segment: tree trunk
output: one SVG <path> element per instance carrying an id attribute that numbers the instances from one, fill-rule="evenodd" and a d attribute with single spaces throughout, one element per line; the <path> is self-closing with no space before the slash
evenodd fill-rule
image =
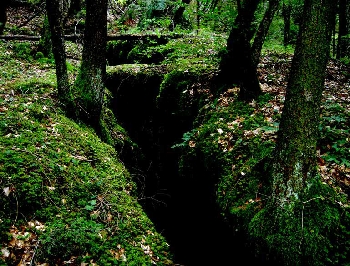
<path id="1" fill-rule="evenodd" d="M 6 26 L 7 16 L 7 7 L 9 3 L 9 1 L 7 0 L 1 0 L 0 5 L 0 35 L 2 35 L 4 30 L 5 24 Z"/>
<path id="2" fill-rule="evenodd" d="M 68 78 L 66 62 L 66 56 L 64 40 L 63 20 L 63 16 L 62 3 L 65 0 L 46 0 L 46 6 L 49 24 L 51 32 L 52 52 L 54 56 L 56 67 L 56 75 L 57 81 L 58 97 L 63 104 L 67 104 L 69 100 L 70 94 L 70 88 Z"/>
<path id="3" fill-rule="evenodd" d="M 71 0 L 71 1 L 68 12 L 68 16 L 76 15 L 80 10 L 81 12 L 81 0 Z"/>
<path id="4" fill-rule="evenodd" d="M 242 100 L 249 101 L 256 98 L 262 93 L 260 87 L 257 74 L 257 70 L 253 61 L 252 52 L 250 43 L 253 33 L 250 28 L 254 17 L 255 12 L 260 1 L 252 0 L 245 0 L 242 6 L 239 0 L 237 1 L 238 10 L 238 14 L 235 20 L 235 24 L 231 31 L 227 41 L 227 53 L 222 59 L 220 67 L 220 76 L 221 82 L 225 83 L 226 86 L 230 86 L 234 83 L 238 83 L 240 87 L 240 91 L 239 96 Z"/>
<path id="5" fill-rule="evenodd" d="M 52 51 L 51 32 L 50 25 L 47 17 L 46 15 L 43 22 L 43 26 L 41 30 L 41 34 L 38 46 L 38 51 L 42 52 L 44 55 L 44 56 L 49 58 L 53 56 Z"/>
<path id="6" fill-rule="evenodd" d="M 290 33 L 291 15 L 291 5 L 288 3 L 283 3 L 282 13 L 284 21 L 284 46 L 287 46 L 290 42 Z"/>
<path id="7" fill-rule="evenodd" d="M 300 28 L 287 87 L 287 91 L 275 149 L 272 155 L 272 161 L 267 164 L 268 172 L 261 172 L 261 180 L 266 190 L 269 185 L 271 189 L 270 195 L 249 224 L 249 232 L 253 239 L 259 254 L 267 252 L 266 258 L 278 261 L 278 265 L 291 265 L 295 266 L 310 265 L 331 265 L 335 263 L 333 252 L 337 252 L 337 247 L 333 248 L 339 232 L 333 232 L 339 229 L 339 218 L 331 217 L 339 215 L 335 202 L 330 202 L 322 199 L 329 196 L 333 188 L 321 184 L 317 171 L 316 152 L 316 143 L 318 138 L 321 98 L 324 85 L 326 67 L 329 55 L 331 36 L 334 20 L 335 0 L 305 0 L 304 5 L 303 21 Z"/>
<path id="8" fill-rule="evenodd" d="M 257 31 L 252 48 L 253 61 L 256 66 L 258 65 L 261 52 L 263 44 L 268 32 L 271 23 L 273 19 L 274 15 L 278 8 L 280 1 L 281 0 L 269 0 L 269 5 L 267 11 L 266 11 Z"/>
<path id="9" fill-rule="evenodd" d="M 183 14 L 186 8 L 186 4 L 187 6 L 190 2 L 190 0 L 182 0 L 182 3 L 179 8 L 175 11 L 173 19 L 173 22 L 170 26 L 170 30 L 173 31 L 176 27 L 178 25 L 182 25 L 184 23 L 184 19 Z"/>
<path id="10" fill-rule="evenodd" d="M 338 59 L 346 56 L 350 57 L 350 1 L 348 0 L 339 0 L 339 31 L 338 38 L 337 57 Z"/>
<path id="11" fill-rule="evenodd" d="M 318 136 L 318 130 L 320 114 L 320 108 L 322 93 L 324 86 L 325 72 L 329 54 L 331 35 L 333 27 L 335 4 L 335 0 L 306 0 L 305 3 L 303 16 L 304 20 L 301 26 L 289 79 L 285 101 L 274 157 L 272 174 L 273 178 L 273 197 L 277 206 L 282 207 L 291 202 L 302 199 L 302 192 L 316 175 L 316 144 Z"/>
<path id="12" fill-rule="evenodd" d="M 99 122 L 103 103 L 104 83 L 106 68 L 106 47 L 107 25 L 107 0 L 86 0 L 86 25 L 84 35 L 84 44 L 82 56 L 82 61 L 79 74 L 74 85 L 74 89 L 76 96 L 77 111 L 79 118 L 91 125 L 97 130 L 99 127 Z"/>

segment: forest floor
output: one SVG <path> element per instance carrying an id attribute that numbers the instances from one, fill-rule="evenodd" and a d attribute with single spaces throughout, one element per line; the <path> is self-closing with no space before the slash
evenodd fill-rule
<path id="1" fill-rule="evenodd" d="M 339 189 L 340 193 L 350 194 L 350 82 L 349 67 L 336 60 L 331 59 L 327 68 L 327 75 L 322 103 L 320 132 L 321 136 L 317 152 L 320 173 L 324 182 Z M 262 107 L 254 101 L 248 104 L 255 109 L 254 114 L 263 114 L 266 121 L 270 123 L 271 127 L 275 127 L 282 112 L 289 71 L 292 59 L 292 54 L 278 54 L 274 52 L 265 52 L 258 67 L 259 78 L 263 92 L 271 95 L 270 100 Z M 51 83 L 51 87 L 55 82 L 54 65 L 49 62 L 44 63 L 31 62 L 26 59 L 20 58 L 20 70 L 17 65 L 13 65 L 13 69 L 1 69 L 0 93 L 6 101 L 15 95 L 19 97 L 26 94 L 17 93 L 19 89 L 26 90 L 25 86 L 21 88 L 17 84 L 25 84 L 24 81 L 38 83 L 38 87 L 46 83 Z M 237 99 L 238 88 L 231 88 L 218 97 L 218 106 L 225 107 Z M 261 135 L 262 140 L 270 140 L 275 141 L 277 137 L 276 130 L 262 132 L 257 129 L 253 130 L 247 130 L 243 133 L 247 139 L 257 134 Z M 21 244 L 22 250 L 29 254 L 33 254 L 36 247 L 31 237 L 28 241 Z M 11 57 L 16 57 L 15 51 L 10 48 L 14 46 L 11 42 L 1 43 L 8 47 L 7 52 Z M 12 228 L 11 235 L 20 237 L 25 228 L 20 229 Z M 230 122 L 238 127 L 246 118 L 241 116 Z M 224 152 L 231 147 L 225 147 L 225 132 L 219 142 Z M 7 110 L 5 106 L 1 106 L 0 113 L 5 114 Z M 4 250 L 9 250 L 14 243 L 10 241 Z M 32 257 L 28 256 L 25 261 L 30 262 Z M 46 97 L 52 93 L 38 97 Z M 74 80 L 74 70 L 71 75 Z M 51 134 L 57 134 L 53 130 Z M 38 227 L 42 226 L 39 222 Z"/>
<path id="2" fill-rule="evenodd" d="M 319 146 L 317 150 L 320 175 L 325 183 L 340 188 L 340 193 L 350 194 L 350 67 L 343 64 L 337 60 L 331 59 L 328 64 L 325 85 L 322 102 Z M 262 114 L 271 127 L 275 127 L 282 112 L 289 71 L 292 59 L 292 54 L 282 54 L 266 50 L 263 54 L 258 69 L 259 78 L 263 92 L 271 95 L 270 100 L 262 107 L 254 101 L 248 104 L 255 109 L 254 114 Z M 38 84 L 48 83 L 52 86 L 55 82 L 54 69 L 53 63 L 49 61 L 42 63 L 25 54 L 21 57 L 16 53 L 20 50 L 15 49 L 20 42 L 1 42 L 0 44 L 7 47 L 6 53 L 10 57 L 17 58 L 19 62 L 7 65 L 7 69 L 3 68 L 4 63 L 0 63 L 1 69 L 0 94 L 6 102 L 15 95 L 20 97 L 26 93 L 19 93 L 19 90 L 26 90 L 25 86 L 21 88 L 17 86 L 25 81 L 39 82 Z M 218 99 L 218 105 L 225 108 L 237 99 L 238 88 L 231 88 L 220 95 Z M 259 134 L 263 140 L 276 140 L 277 135 L 275 130 L 261 132 L 257 129 L 243 132 L 247 138 Z M 21 12 L 9 16 L 9 23 L 19 25 L 27 21 L 28 15 L 24 16 Z M 22 251 L 28 254 L 34 254 L 36 247 L 32 238 L 28 242 L 22 241 Z M 34 25 L 28 24 L 27 33 L 37 32 L 41 20 L 33 21 Z M 230 121 L 231 125 L 240 126 L 246 117 L 236 117 L 235 121 Z M 21 236 L 23 229 L 13 229 L 12 236 Z M 0 114 L 4 115 L 7 111 L 6 106 L 0 104 Z M 11 240 L 3 250 L 10 250 L 13 244 Z M 38 97 L 52 97 L 52 91 L 48 95 L 45 89 L 45 94 Z M 33 256 L 26 256 L 25 262 L 31 262 Z M 77 69 L 70 72 L 73 80 Z M 221 142 L 223 149 L 229 149 L 224 142 Z M 9 193 L 4 187 L 4 194 Z M 53 129 L 51 134 L 57 134 Z M 37 227 L 43 226 L 38 222 Z M 75 61 L 75 68 L 79 62 Z M 30 47 L 35 46 L 33 42 Z"/>
<path id="3" fill-rule="evenodd" d="M 331 59 L 327 65 L 325 85 L 323 93 L 321 112 L 320 139 L 317 151 L 320 173 L 324 181 L 331 185 L 336 183 L 346 191 L 349 196 L 350 190 L 350 90 L 350 67 L 343 64 L 337 60 Z M 269 101 L 271 107 L 262 109 L 257 106 L 256 112 L 262 112 L 266 120 L 271 122 L 271 125 L 275 122 L 273 117 L 277 113 L 281 114 L 282 112 L 286 89 L 288 81 L 288 74 L 291 67 L 292 55 L 288 54 L 281 54 L 265 51 L 260 61 L 258 68 L 259 78 L 263 92 L 273 95 L 273 99 Z M 268 134 L 266 137 L 272 139 L 276 139 L 277 131 L 272 134 Z M 247 134 L 255 134 L 252 132 L 247 132 Z"/>

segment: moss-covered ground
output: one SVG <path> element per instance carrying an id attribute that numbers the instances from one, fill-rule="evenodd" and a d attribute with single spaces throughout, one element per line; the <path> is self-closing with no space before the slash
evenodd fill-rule
<path id="1" fill-rule="evenodd" d="M 284 98 L 291 55 L 275 54 L 270 51 L 263 55 L 258 70 L 264 95 L 255 101 L 247 103 L 239 101 L 237 97 L 238 88 L 233 87 L 222 93 L 219 97 L 202 107 L 191 131 L 184 133 L 182 140 L 173 147 L 183 150 L 179 171 L 186 177 L 196 178 L 198 182 L 204 182 L 203 178 L 215 180 L 212 185 L 216 185 L 216 200 L 221 209 L 223 217 L 229 220 L 233 231 L 238 236 L 245 235 L 246 249 L 269 265 L 348 265 L 350 244 L 349 239 L 350 227 L 349 194 L 350 174 L 349 137 L 349 81 L 346 74 L 348 67 L 332 59 L 329 63 L 321 113 L 320 136 L 317 150 L 318 156 L 318 176 L 311 187 L 305 188 L 306 197 L 295 203 L 289 204 L 290 209 L 282 211 L 271 205 L 271 177 L 269 178 L 269 162 L 273 154 Z M 202 165 L 194 167 L 193 162 Z"/>
<path id="2" fill-rule="evenodd" d="M 54 66 L 47 60 L 34 60 L 30 54 L 31 48 L 29 43 L 1 42 L 0 47 L 1 64 L 0 101 L 0 184 L 1 188 L 0 207 L 0 265 L 62 265 L 67 263 L 77 265 L 149 265 L 153 264 L 166 265 L 171 264 L 171 256 L 168 245 L 165 240 L 157 231 L 138 203 L 135 184 L 113 147 L 102 142 L 92 129 L 68 119 L 58 105 L 56 99 Z M 119 140 L 126 138 L 125 132 L 120 128 Z"/>
<path id="3" fill-rule="evenodd" d="M 333 59 L 329 63 L 321 113 L 320 136 L 317 150 L 319 174 L 307 197 L 294 205 L 289 212 L 279 213 L 269 203 L 271 193 L 268 163 L 273 154 L 292 54 L 269 51 L 263 53 L 258 69 L 259 78 L 264 95 L 255 101 L 244 103 L 237 99 L 239 88 L 234 85 L 224 90 L 214 87 L 221 52 L 225 44 L 225 37 L 205 33 L 155 45 L 151 43 L 139 43 L 122 56 L 130 65 L 110 67 L 107 100 L 112 108 L 117 93 L 125 93 L 122 103 L 128 113 L 125 118 L 132 114 L 136 120 L 121 121 L 143 131 L 129 132 L 149 137 L 147 130 L 154 129 L 154 124 L 143 124 L 146 118 L 152 120 L 157 115 L 156 123 L 163 123 L 157 135 L 155 149 L 166 143 L 180 156 L 179 174 L 184 182 L 176 189 L 184 189 L 188 177 L 192 184 L 208 184 L 215 188 L 215 199 L 223 217 L 237 236 L 246 241 L 239 244 L 263 262 L 280 265 L 349 265 L 350 235 L 349 195 L 350 191 L 349 67 Z M 0 47 L 1 65 L 0 98 L 0 184 L 2 193 L 0 199 L 1 264 L 10 265 L 26 264 L 129 265 L 172 264 L 168 245 L 139 205 L 136 184 L 120 159 L 127 146 L 130 152 L 125 157 L 135 156 L 137 148 L 109 109 L 104 111 L 102 137 L 108 144 L 101 141 L 90 128 L 68 119 L 56 103 L 54 67 L 52 61 L 33 51 L 34 45 L 27 42 L 1 42 Z M 206 214 L 206 206 L 198 206 L 204 201 L 198 200 L 190 206 Z M 77 66 L 71 61 L 69 68 L 71 80 L 75 77 Z M 175 132 L 184 136 L 167 140 L 168 134 Z M 204 256 L 193 261 L 209 261 Z M 149 97 L 139 97 L 140 102 L 134 101 L 139 94 Z M 76 47 L 72 44 L 69 50 L 76 52 Z M 152 90 L 146 86 L 151 79 Z M 153 63 L 149 66 L 135 63 Z M 140 105 L 146 107 L 139 112 Z M 117 104 L 116 110 L 122 106 Z"/>

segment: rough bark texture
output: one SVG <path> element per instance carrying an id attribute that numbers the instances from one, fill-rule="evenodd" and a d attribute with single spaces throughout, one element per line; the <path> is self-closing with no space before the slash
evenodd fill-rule
<path id="1" fill-rule="evenodd" d="M 280 1 L 281 0 L 270 0 L 268 8 L 265 13 L 263 18 L 259 25 L 252 47 L 252 53 L 253 61 L 256 66 L 258 65 L 262 47 L 265 39 L 267 35 L 270 25 L 273 19 L 274 15 L 278 8 Z"/>
<path id="2" fill-rule="evenodd" d="M 75 83 L 76 100 L 78 116 L 86 122 L 97 129 L 99 128 L 99 122 L 103 103 L 104 81 L 106 69 L 106 47 L 107 25 L 107 0 L 86 0 L 86 26 L 84 34 L 84 44 L 82 56 L 82 61 L 79 74 Z"/>
<path id="3" fill-rule="evenodd" d="M 220 68 L 222 81 L 230 86 L 234 83 L 238 83 L 240 87 L 240 92 L 239 97 L 243 100 L 248 101 L 257 98 L 257 96 L 261 94 L 261 91 L 257 75 L 257 70 L 253 60 L 250 42 L 253 34 L 250 28 L 256 10 L 259 2 L 255 0 L 245 0 L 242 5 L 238 0 L 238 14 L 235 20 L 235 24 L 231 31 L 227 41 L 227 55 L 222 60 Z"/>
<path id="4" fill-rule="evenodd" d="M 64 41 L 63 18 L 63 10 L 62 8 L 64 0 L 46 0 L 46 6 L 49 24 L 51 32 L 52 52 L 54 56 L 56 67 L 57 86 L 58 92 L 58 96 L 60 100 L 63 104 L 67 104 L 70 92 L 67 70 L 66 61 L 66 57 Z"/>
<path id="5" fill-rule="evenodd" d="M 291 16 L 291 5 L 288 3 L 283 3 L 282 13 L 284 21 L 284 46 L 287 46 L 290 42 L 290 34 Z"/>
<path id="6" fill-rule="evenodd" d="M 326 65 L 328 60 L 335 4 L 335 0 L 306 0 L 303 15 L 304 20 L 302 24 L 298 39 L 289 79 L 284 107 L 275 151 L 272 174 L 273 174 L 273 180 L 274 198 L 278 206 L 283 206 L 286 204 L 302 198 L 302 192 L 307 186 L 310 180 L 316 176 L 316 144 L 318 136 L 318 132 L 321 98 L 324 84 Z"/>
<path id="7" fill-rule="evenodd" d="M 348 0 L 339 0 L 339 30 L 338 39 L 337 56 L 338 58 L 342 58 L 346 56 L 350 57 L 350 1 Z"/>

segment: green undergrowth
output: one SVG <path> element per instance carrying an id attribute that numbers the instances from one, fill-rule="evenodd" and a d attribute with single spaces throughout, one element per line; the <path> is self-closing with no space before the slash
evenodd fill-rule
<path id="1" fill-rule="evenodd" d="M 51 77 L 52 66 L 40 69 L 40 63 L 34 63 L 27 69 L 27 61 L 12 56 L 10 60 L 2 60 L 2 71 L 10 72 L 24 66 L 21 73 L 15 72 L 2 81 L 0 89 L 0 186 L 2 192 L 0 198 L 0 264 L 17 265 L 21 262 L 41 264 L 47 262 L 51 265 L 68 263 L 102 265 L 171 265 L 171 256 L 168 245 L 165 240 L 155 229 L 153 224 L 143 211 L 137 200 L 136 186 L 113 146 L 120 146 L 122 139 L 128 142 L 126 132 L 116 124 L 104 124 L 105 137 L 112 146 L 102 142 L 92 129 L 67 118 L 57 105 L 53 80 L 44 77 Z M 39 81 L 35 75 L 25 76 L 35 71 L 39 72 L 43 78 Z M 8 55 L 2 42 L 0 55 L 4 57 Z M 106 121 L 112 116 L 107 109 L 104 116 Z"/>
<path id="2" fill-rule="evenodd" d="M 302 198 L 284 208 L 280 208 L 273 203 L 269 163 L 272 159 L 280 117 L 278 110 L 274 109 L 275 103 L 273 95 L 266 94 L 249 104 L 238 101 L 236 92 L 229 90 L 212 102 L 205 105 L 200 111 L 192 129 L 184 134 L 182 142 L 175 144 L 172 148 L 181 149 L 180 172 L 185 178 L 193 178 L 199 182 L 209 179 L 213 186 L 216 186 L 216 198 L 223 215 L 237 237 L 244 237 L 246 248 L 255 256 L 273 265 L 349 265 L 350 236 L 348 195 L 349 191 L 342 178 L 346 179 L 348 156 L 348 112 L 338 104 L 326 102 L 322 113 L 320 147 L 327 150 L 327 155 L 323 151 L 319 160 L 322 167 L 321 175 L 315 178 L 305 190 Z M 325 167 L 323 160 L 328 163 Z M 332 161 L 338 164 L 333 166 Z"/>
<path id="3" fill-rule="evenodd" d="M 153 49 L 154 50 L 160 53 L 164 56 L 163 64 L 169 64 L 181 68 L 188 66 L 189 64 L 214 65 L 218 65 L 220 60 L 219 53 L 225 48 L 226 42 L 226 36 L 203 32 L 202 34 L 195 36 L 169 40 L 169 42 L 163 45 L 161 45 Z"/>
<path id="4" fill-rule="evenodd" d="M 223 102 L 219 99 L 203 107 L 195 122 L 197 126 L 191 131 L 184 134 L 182 143 L 178 143 L 173 147 L 181 147 L 184 151 L 180 167 L 185 177 L 191 170 L 191 165 L 186 162 L 194 156 L 198 156 L 202 158 L 206 171 L 218 181 L 217 194 L 219 205 L 224 212 L 234 211 L 233 204 L 239 206 L 244 205 L 248 201 L 256 197 L 257 187 L 260 185 L 258 180 L 248 180 L 245 176 L 254 171 L 256 166 L 261 164 L 267 158 L 269 158 L 274 146 L 274 139 L 271 135 L 277 131 L 278 126 L 278 122 L 267 121 L 262 113 L 258 113 L 254 107 L 237 100 L 233 92 L 231 97 L 228 98 L 233 102 Z M 256 104 L 261 108 L 266 107 L 269 103 L 270 96 L 264 94 Z"/>
<path id="5" fill-rule="evenodd" d="M 322 158 L 328 162 L 333 163 L 345 167 L 350 168 L 350 128 L 350 112 L 348 108 L 340 103 L 336 103 L 330 100 L 325 102 L 323 109 L 323 114 L 321 118 L 320 129 L 320 138 L 319 142 L 322 155 Z"/>
<path id="6" fill-rule="evenodd" d="M 110 65 L 123 64 L 127 63 L 130 64 L 138 63 L 145 64 L 164 64 L 169 65 L 175 68 L 182 68 L 187 67 L 191 64 L 211 65 L 212 64 L 218 66 L 220 57 L 218 55 L 224 48 L 226 44 L 226 36 L 222 35 L 218 35 L 204 31 L 197 35 L 188 35 L 181 38 L 171 38 L 167 39 L 163 38 L 132 41 L 112 41 L 107 44 L 107 57 Z"/>
<path id="7" fill-rule="evenodd" d="M 51 60 L 45 60 L 42 58 L 35 60 L 35 44 L 28 42 L 13 41 L 9 42 L 4 41 L 0 41 L 0 50 L 1 54 L 0 73 L 1 78 L 0 81 L 0 86 L 2 86 L 9 82 L 14 83 L 18 83 L 27 80 L 30 76 L 31 80 L 36 79 L 40 83 L 46 83 L 54 86 L 55 82 L 54 67 Z M 24 72 L 27 75 L 23 75 Z"/>

